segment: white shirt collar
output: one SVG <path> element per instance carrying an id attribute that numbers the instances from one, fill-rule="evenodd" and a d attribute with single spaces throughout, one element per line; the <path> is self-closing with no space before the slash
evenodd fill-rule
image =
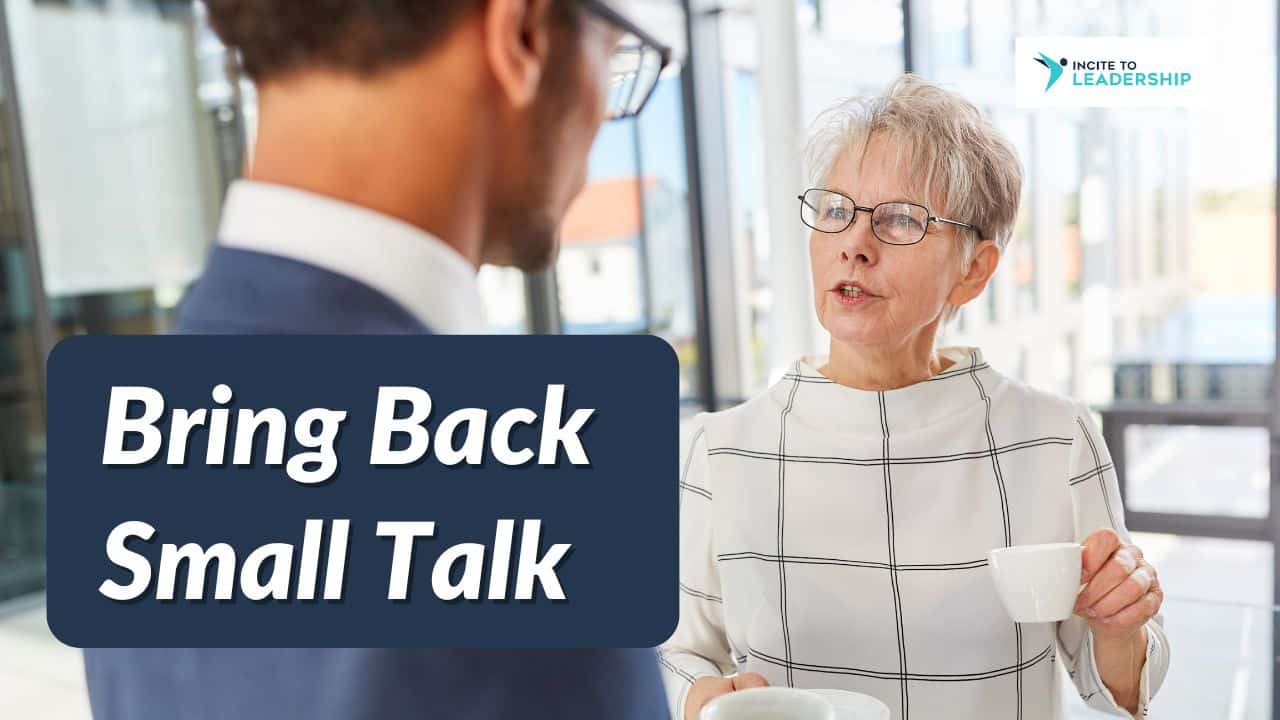
<path id="1" fill-rule="evenodd" d="M 241 179 L 233 183 L 227 194 L 218 241 L 225 246 L 271 254 L 311 264 L 361 282 L 397 301 L 435 333 L 480 333 L 486 330 L 485 315 L 474 266 L 452 247 L 415 226 L 376 211 L 290 187 Z"/>

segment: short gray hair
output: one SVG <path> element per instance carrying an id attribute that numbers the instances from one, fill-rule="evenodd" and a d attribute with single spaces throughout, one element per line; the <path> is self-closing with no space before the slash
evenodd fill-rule
<path id="1" fill-rule="evenodd" d="M 854 152 L 860 161 L 872 135 L 885 134 L 897 140 L 899 164 L 904 163 L 910 192 L 925 200 L 933 214 L 971 224 L 981 231 L 981 239 L 993 240 L 1003 253 L 1011 238 L 1020 206 L 1023 170 L 1014 147 L 978 108 L 959 95 L 912 74 L 904 74 L 879 95 L 854 97 L 841 101 L 819 115 L 812 128 L 805 153 L 812 185 L 822 186 L 836 161 L 845 153 Z M 962 243 L 962 260 L 967 264 L 979 238 L 976 233 L 957 227 Z M 952 319 L 956 309 L 948 307 L 943 322 Z"/>

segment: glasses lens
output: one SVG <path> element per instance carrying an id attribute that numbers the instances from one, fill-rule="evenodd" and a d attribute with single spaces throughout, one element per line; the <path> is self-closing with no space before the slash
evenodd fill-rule
<path id="1" fill-rule="evenodd" d="M 633 98 L 633 102 L 630 112 L 635 115 L 640 112 L 654 91 L 659 80 L 663 69 L 662 53 L 656 48 L 645 45 L 643 49 L 636 92 Z"/>
<path id="2" fill-rule="evenodd" d="M 908 203 L 890 203 L 878 204 L 872 215 L 872 227 L 877 237 L 886 243 L 895 244 L 910 244 L 918 242 L 923 238 L 928 220 L 928 211 L 920 206 Z"/>
<path id="3" fill-rule="evenodd" d="M 634 36 L 628 35 L 621 40 L 609 59 L 610 78 L 607 93 L 607 114 L 610 119 L 624 116 L 631 96 L 634 92 L 638 80 L 642 54 L 639 42 Z"/>
<path id="4" fill-rule="evenodd" d="M 607 97 L 607 115 L 611 119 L 633 116 L 640 111 L 655 87 L 662 69 L 662 57 L 660 51 L 643 43 L 640 39 L 628 33 L 620 40 L 609 61 L 610 79 Z"/>
<path id="5" fill-rule="evenodd" d="M 854 204 L 850 199 L 840 194 L 820 189 L 810 189 L 803 194 L 801 206 L 802 220 L 807 226 L 822 232 L 837 233 L 848 227 L 854 220 Z"/>

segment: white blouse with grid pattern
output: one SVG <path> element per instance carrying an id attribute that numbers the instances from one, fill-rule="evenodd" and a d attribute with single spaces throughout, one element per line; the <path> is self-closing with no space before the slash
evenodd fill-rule
<path id="1" fill-rule="evenodd" d="M 974 347 L 942 350 L 955 363 L 932 379 L 884 393 L 854 389 L 831 382 L 805 357 L 765 393 L 733 409 L 699 416 L 684 454 L 681 484 L 680 620 L 674 635 L 659 649 L 674 719 L 681 720 L 687 689 L 696 677 L 758 671 L 771 685 L 854 690 L 875 696 L 890 706 L 894 719 L 1038 720 L 1063 717 L 1059 662 L 1089 706 L 1125 716 L 1097 675 L 1089 628 L 1080 616 L 1057 624 L 1014 624 L 997 597 L 985 558 L 992 547 L 1082 540 L 1095 529 L 1112 527 L 1128 542 L 1116 478 L 1107 448 L 1086 408 L 1074 401 L 1036 390 L 994 371 Z M 1168 643 L 1159 617 L 1149 623 L 1147 658 L 1141 679 L 1141 716 L 1168 670 Z"/>

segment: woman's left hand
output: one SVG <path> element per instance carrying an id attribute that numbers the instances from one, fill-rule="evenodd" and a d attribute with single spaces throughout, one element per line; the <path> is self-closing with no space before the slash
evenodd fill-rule
<path id="1" fill-rule="evenodd" d="M 1085 586 L 1078 596 L 1074 612 L 1085 617 L 1097 638 L 1118 639 L 1131 636 L 1143 629 L 1147 621 L 1159 611 L 1164 597 L 1155 568 L 1146 562 L 1140 549 L 1135 545 L 1123 543 L 1115 531 L 1108 528 L 1095 531 L 1083 542 L 1082 563 L 1082 582 Z"/>

